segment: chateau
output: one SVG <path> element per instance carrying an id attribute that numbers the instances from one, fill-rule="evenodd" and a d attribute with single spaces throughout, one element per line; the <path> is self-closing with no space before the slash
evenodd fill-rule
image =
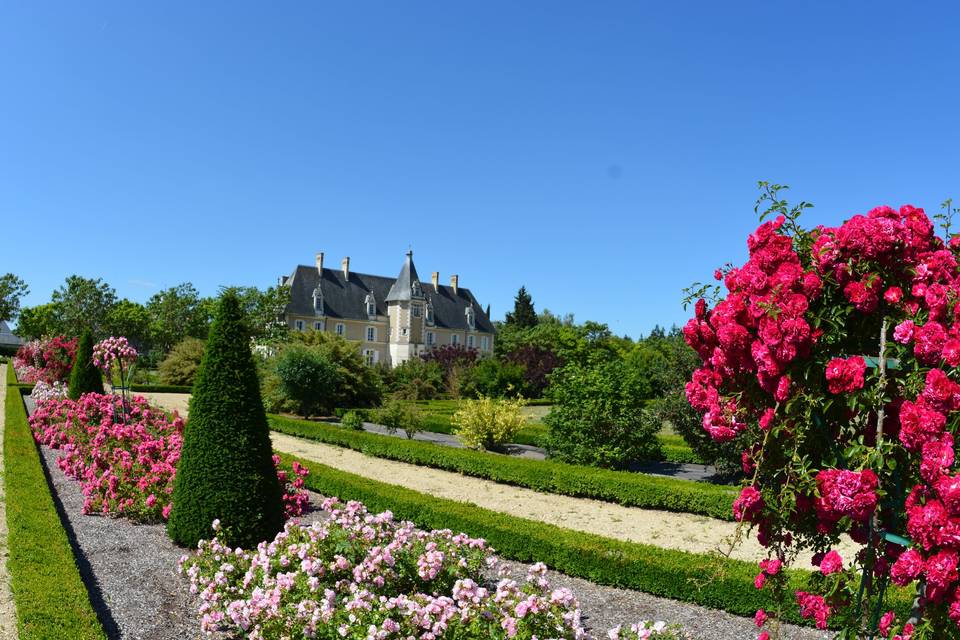
<path id="1" fill-rule="evenodd" d="M 324 268 L 324 253 L 317 253 L 315 266 L 298 265 L 290 276 L 281 276 L 280 283 L 291 287 L 291 299 L 283 317 L 291 329 L 327 331 L 359 343 L 366 361 L 371 364 L 381 362 L 395 366 L 440 345 L 462 345 L 478 349 L 482 355 L 492 353 L 495 330 L 488 316 L 469 289 L 459 287 L 457 274 L 450 277 L 450 286 L 440 286 L 438 272 L 433 272 L 430 285 L 421 284 L 414 264 L 412 251 L 408 251 L 399 275 L 395 278 L 351 272 L 349 257 L 343 259 L 340 269 Z"/>

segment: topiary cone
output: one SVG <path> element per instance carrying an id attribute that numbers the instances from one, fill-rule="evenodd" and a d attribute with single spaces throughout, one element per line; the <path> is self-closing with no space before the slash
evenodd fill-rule
<path id="1" fill-rule="evenodd" d="M 85 330 L 79 340 L 76 354 L 69 380 L 68 397 L 73 400 L 78 400 L 84 393 L 104 393 L 104 389 L 100 370 L 92 362 L 94 341 L 90 330 Z"/>
<path id="2" fill-rule="evenodd" d="M 205 352 L 194 384 L 181 454 L 174 482 L 173 505 L 167 527 L 171 539 L 179 545 L 195 547 L 200 539 L 210 539 L 213 534 L 211 523 L 219 518 L 229 545 L 249 548 L 276 535 L 283 527 L 282 492 L 273 463 L 269 429 L 263 405 L 246 327 L 238 298 L 229 290 L 221 298 L 210 330 Z"/>

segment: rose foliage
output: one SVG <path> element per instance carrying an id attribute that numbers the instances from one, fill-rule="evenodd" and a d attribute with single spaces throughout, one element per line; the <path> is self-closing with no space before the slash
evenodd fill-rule
<path id="1" fill-rule="evenodd" d="M 686 387 L 687 399 L 702 414 L 703 428 L 718 442 L 735 442 L 743 451 L 743 469 L 749 479 L 734 507 L 735 517 L 755 528 L 777 571 L 762 567 L 757 582 L 820 627 L 842 628 L 845 637 L 960 638 L 960 475 L 955 471 L 954 440 L 960 418 L 960 274 L 957 239 L 942 240 L 924 210 L 912 206 L 876 208 L 833 227 L 800 228 L 799 212 L 773 197 L 771 210 L 783 214 L 765 222 L 748 238 L 749 260 L 740 267 L 728 267 L 715 273 L 727 291 L 710 306 L 701 297 L 683 335 L 703 361 Z M 818 568 L 807 590 L 785 594 L 786 578 L 781 570 L 803 550 L 813 551 Z M 918 597 L 911 621 L 897 620 L 890 608 L 887 586 L 892 583 L 910 588 Z M 842 558 L 833 548 L 844 534 L 865 545 L 857 556 Z M 766 624 L 766 611 L 757 621 Z"/>

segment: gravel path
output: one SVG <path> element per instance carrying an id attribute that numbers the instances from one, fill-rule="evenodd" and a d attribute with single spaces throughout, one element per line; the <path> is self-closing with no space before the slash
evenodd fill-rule
<path id="1" fill-rule="evenodd" d="M 370 457 L 358 452 L 279 433 L 271 432 L 271 438 L 275 449 L 368 478 L 408 488 L 442 498 L 471 503 L 487 509 L 606 537 L 697 553 L 707 553 L 721 547 L 736 531 L 736 524 L 699 515 L 627 507 L 602 501 L 543 493 L 441 470 Z M 731 557 L 754 562 L 766 557 L 766 550 L 751 537 L 742 541 Z M 837 548 L 844 557 L 853 557 L 859 548 L 849 541 Z M 808 556 L 799 558 L 798 566 L 808 566 Z"/>
<path id="2" fill-rule="evenodd" d="M 167 536 L 163 524 L 141 525 L 122 519 L 82 514 L 83 496 L 78 482 L 68 479 L 55 463 L 61 452 L 41 446 L 41 452 L 48 477 L 55 491 L 55 500 L 94 606 L 110 638 L 128 638 L 140 640 L 177 640 L 203 637 L 199 631 L 198 604 L 188 590 L 188 581 L 176 572 L 177 564 L 184 550 L 174 545 Z"/>
<path id="3" fill-rule="evenodd" d="M 8 541 L 8 533 L 5 506 L 5 471 L 2 448 L 4 433 L 5 409 L 5 389 L 0 394 L 0 640 L 14 640 L 18 637 L 16 625 L 16 610 L 11 589 L 9 573 L 7 567 L 7 560 L 9 556 Z M 6 380 L 6 365 L 0 365 L 0 380 Z"/>

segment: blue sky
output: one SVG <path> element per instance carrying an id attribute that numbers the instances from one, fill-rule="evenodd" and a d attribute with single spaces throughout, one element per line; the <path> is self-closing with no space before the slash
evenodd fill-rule
<path id="1" fill-rule="evenodd" d="M 530 289 L 537 307 L 605 322 L 618 334 L 640 335 L 656 324 L 682 324 L 681 289 L 725 262 L 745 260 L 745 236 L 757 224 L 752 209 L 758 178 L 788 183 L 794 197 L 816 203 L 806 223 L 834 223 L 878 204 L 914 203 L 933 213 L 947 196 L 960 199 L 960 107 L 958 9 L 950 3 L 788 3 L 484 2 L 315 2 L 257 3 L 5 2 L 0 9 L 0 273 L 12 271 L 29 281 L 28 305 L 44 302 L 69 273 L 105 278 L 121 295 L 143 302 L 158 289 L 190 280 L 206 295 L 227 284 L 268 286 L 322 249 L 335 267 L 348 254 L 354 271 L 395 275 L 409 245 L 423 279 L 436 269 L 445 283 L 452 272 L 501 318 L 521 284 Z"/>

